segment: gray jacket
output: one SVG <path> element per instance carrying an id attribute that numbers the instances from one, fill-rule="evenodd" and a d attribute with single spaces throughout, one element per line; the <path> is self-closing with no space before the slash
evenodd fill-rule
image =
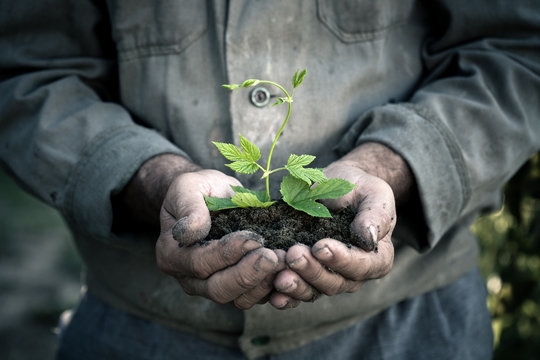
<path id="1" fill-rule="evenodd" d="M 2 165 L 33 194 L 63 212 L 87 266 L 88 291 L 127 311 L 226 344 L 239 343 L 249 357 L 287 350 L 344 328 L 395 303 L 451 282 L 476 265 L 477 245 L 468 227 L 480 213 L 499 207 L 501 186 L 540 145 L 540 1 L 431 0 L 263 1 L 114 0 L 106 1 L 44 0 L 30 1 L 3 1 L 0 6 L 0 152 Z M 266 152 L 283 118 L 284 107 L 256 107 L 251 103 L 248 90 L 233 95 L 218 85 L 256 77 L 287 84 L 297 68 L 307 68 L 308 74 L 296 94 L 292 118 L 274 154 L 273 164 L 282 164 L 290 153 L 315 155 L 321 168 L 362 142 L 374 141 L 384 143 L 406 158 L 415 176 L 419 201 L 397 211 L 399 219 L 395 234 L 396 257 L 392 272 L 383 279 L 368 282 L 356 293 L 323 298 L 290 311 L 278 311 L 265 304 L 246 311 L 185 294 L 177 283 L 157 270 L 153 248 L 156 234 L 112 233 L 111 196 L 118 193 L 142 163 L 156 154 L 179 153 L 206 167 L 227 171 L 211 141 L 237 141 L 239 132 Z M 268 344 L 256 345 L 251 340 L 263 335 L 272 338 Z M 242 178 L 247 187 L 258 186 Z"/>

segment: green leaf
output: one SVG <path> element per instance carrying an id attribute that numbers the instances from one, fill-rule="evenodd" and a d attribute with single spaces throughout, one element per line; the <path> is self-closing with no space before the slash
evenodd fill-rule
<path id="1" fill-rule="evenodd" d="M 242 150 L 232 144 L 227 143 L 213 142 L 213 143 L 224 157 L 233 162 L 225 165 L 237 172 L 244 174 L 254 174 L 260 167 L 255 163 L 261 157 L 259 148 L 240 135 L 241 139 L 241 144 Z"/>
<path id="2" fill-rule="evenodd" d="M 315 201 L 321 199 L 336 198 L 340 197 L 350 192 L 356 185 L 342 179 L 333 178 L 322 182 L 313 189 L 304 181 L 296 178 L 292 175 L 288 175 L 283 180 L 281 184 L 281 192 L 284 201 L 297 210 L 303 211 L 312 216 L 319 217 L 331 217 L 330 213 L 326 207 Z"/>
<path id="3" fill-rule="evenodd" d="M 318 199 L 335 199 L 345 195 L 354 189 L 357 185 L 353 184 L 346 180 L 338 178 L 332 178 L 318 184 L 317 186 L 310 190 L 311 194 Z"/>
<path id="4" fill-rule="evenodd" d="M 245 80 L 241 85 L 241 87 L 251 87 L 256 85 L 260 83 L 260 80 L 256 79 L 247 79 L 249 80 Z"/>
<path id="5" fill-rule="evenodd" d="M 234 90 L 240 87 L 240 85 L 236 84 L 224 84 L 221 86 L 230 90 Z"/>
<path id="6" fill-rule="evenodd" d="M 287 166 L 306 166 L 308 165 L 315 160 L 316 157 L 311 155 L 303 155 L 297 156 L 299 155 L 292 154 L 291 156 L 290 154 L 287 164 Z"/>
<path id="7" fill-rule="evenodd" d="M 329 210 L 323 205 L 315 201 L 316 199 L 310 196 L 310 186 L 305 182 L 290 175 L 283 178 L 281 185 L 281 193 L 285 202 L 297 210 L 305 212 L 310 215 L 316 217 L 331 217 Z"/>
<path id="8" fill-rule="evenodd" d="M 276 202 L 271 200 L 267 196 L 265 191 L 256 191 L 245 188 L 241 186 L 231 186 L 231 187 L 235 193 L 232 198 L 220 198 L 203 195 L 207 206 L 210 211 L 217 211 L 227 209 L 242 207 L 254 207 L 265 208 L 270 206 Z"/>
<path id="9" fill-rule="evenodd" d="M 238 205 L 233 202 L 230 198 L 220 198 L 203 195 L 207 206 L 210 212 L 211 211 L 217 211 L 227 209 L 240 207 Z"/>
<path id="10" fill-rule="evenodd" d="M 327 179 L 322 169 L 318 168 L 314 168 L 292 167 L 286 166 L 286 168 L 292 176 L 305 182 L 310 186 L 314 183 L 318 183 L 326 181 Z"/>
<path id="11" fill-rule="evenodd" d="M 284 101 L 285 103 L 284 98 L 281 97 L 277 98 L 277 99 L 275 103 L 274 102 L 272 106 L 280 105 L 284 103 Z"/>
<path id="12" fill-rule="evenodd" d="M 256 195 L 252 193 L 246 192 L 237 192 L 231 199 L 231 201 L 240 207 L 245 208 L 253 207 L 264 208 L 268 207 L 275 203 L 275 201 L 264 202 L 260 201 Z"/>
<path id="13" fill-rule="evenodd" d="M 304 168 L 304 166 L 308 165 L 315 160 L 315 156 L 309 155 L 299 155 L 292 154 L 289 158 L 286 166 L 285 167 L 289 172 L 294 177 L 304 181 L 309 185 L 316 182 L 321 182 L 327 180 L 326 176 L 321 169 L 315 168 Z"/>
<path id="14" fill-rule="evenodd" d="M 240 134 L 242 152 L 243 150 L 245 157 L 246 160 L 249 160 L 255 162 L 259 160 L 261 156 L 260 149 L 245 138 Z"/>
<path id="15" fill-rule="evenodd" d="M 226 166 L 230 168 L 236 172 L 244 174 L 252 174 L 256 172 L 259 168 L 255 162 L 248 160 L 240 160 L 229 164 L 225 164 Z"/>
<path id="16" fill-rule="evenodd" d="M 293 86 L 293 88 L 295 88 L 299 86 L 303 81 L 304 78 L 306 74 L 306 70 L 305 69 L 301 71 L 299 70 L 298 69 L 295 73 L 292 80 Z"/>
<path id="17" fill-rule="evenodd" d="M 212 142 L 218 149 L 221 154 L 227 159 L 231 161 L 235 161 L 244 160 L 247 158 L 245 156 L 239 148 L 232 144 L 226 143 L 216 142 Z"/>
<path id="18" fill-rule="evenodd" d="M 270 199 L 267 195 L 266 191 L 256 191 L 245 188 L 241 186 L 232 186 L 231 184 L 231 187 L 235 193 L 249 193 L 254 195 L 262 202 L 268 202 L 271 200 Z"/>

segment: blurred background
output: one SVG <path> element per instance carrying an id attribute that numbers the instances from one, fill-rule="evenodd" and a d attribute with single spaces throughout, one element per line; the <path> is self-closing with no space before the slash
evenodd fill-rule
<path id="1" fill-rule="evenodd" d="M 53 359 L 57 344 L 55 335 L 58 318 L 62 312 L 76 305 L 80 293 L 81 261 L 73 245 L 70 234 L 58 213 L 25 193 L 0 169 L 0 360 L 14 360 Z M 499 212 L 481 218 L 473 225 L 473 231 L 478 235 L 482 249 L 479 265 L 485 278 L 489 294 L 488 305 L 493 317 L 495 359 L 537 359 L 540 353 L 540 157 L 538 153 L 515 175 L 505 188 L 505 204 Z"/>

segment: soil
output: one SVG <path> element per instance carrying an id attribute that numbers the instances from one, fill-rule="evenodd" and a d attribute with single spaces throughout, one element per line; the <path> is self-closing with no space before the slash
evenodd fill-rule
<path id="1" fill-rule="evenodd" d="M 241 208 L 225 210 L 212 213 L 212 227 L 208 239 L 218 239 L 231 232 L 243 230 L 253 231 L 264 237 L 265 247 L 272 249 L 287 249 L 296 244 L 301 243 L 311 247 L 317 241 L 324 238 L 330 238 L 338 240 L 350 245 L 357 246 L 367 251 L 376 251 L 376 247 L 371 240 L 366 241 L 351 231 L 350 226 L 355 214 L 352 210 L 347 208 L 340 211 L 332 213 L 333 218 L 317 218 L 296 210 L 280 200 L 278 203 L 268 208 Z"/>

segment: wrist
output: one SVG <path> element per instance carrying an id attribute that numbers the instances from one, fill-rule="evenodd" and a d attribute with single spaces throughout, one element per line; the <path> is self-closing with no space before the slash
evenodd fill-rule
<path id="1" fill-rule="evenodd" d="M 398 154 L 388 147 L 382 144 L 373 142 L 369 142 L 360 145 L 334 163 L 337 164 L 359 168 L 369 174 L 380 178 L 389 184 L 393 191 L 397 204 L 406 202 L 413 190 L 414 184 L 414 177 L 406 161 Z"/>
<path id="2" fill-rule="evenodd" d="M 124 188 L 113 200 L 114 217 L 117 224 L 123 220 L 131 220 L 130 223 L 134 220 L 150 225 L 155 225 L 159 224 L 159 213 L 168 188 L 175 178 L 184 173 L 201 170 L 201 167 L 195 164 L 186 158 L 175 154 L 163 154 L 148 159 L 137 171 Z"/>

